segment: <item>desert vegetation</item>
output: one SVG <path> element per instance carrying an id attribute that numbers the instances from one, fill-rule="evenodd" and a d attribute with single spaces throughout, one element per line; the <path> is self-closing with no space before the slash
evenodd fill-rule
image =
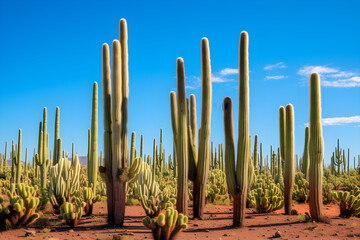
<path id="1" fill-rule="evenodd" d="M 43 118 L 40 122 L 37 142 L 38 148 L 33 151 L 22 145 L 22 130 L 18 131 L 18 140 L 7 143 L 0 157 L 0 230 L 10 232 L 20 228 L 47 228 L 47 224 L 42 216 L 49 212 L 53 213 L 56 221 L 75 229 L 80 227 L 85 218 L 93 217 L 98 204 L 107 207 L 103 211 L 107 221 L 102 227 L 126 228 L 126 208 L 137 206 L 142 208 L 142 217 L 137 219 L 154 239 L 181 239 L 182 232 L 187 230 L 191 221 L 207 221 L 213 217 L 206 213 L 206 208 L 214 206 L 229 206 L 223 210 L 233 215 L 231 224 L 227 226 L 235 231 L 246 226 L 248 210 L 265 217 L 275 214 L 296 215 L 304 221 L 330 224 L 332 217 L 326 215 L 324 208 L 335 204 L 339 217 L 356 219 L 360 217 L 360 155 L 350 157 L 350 149 L 341 148 L 340 140 L 336 143 L 327 143 L 323 141 L 321 118 L 321 92 L 320 77 L 316 72 L 309 75 L 309 125 L 305 129 L 305 141 L 302 157 L 295 156 L 294 135 L 294 115 L 296 111 L 291 103 L 279 107 L 279 143 L 274 142 L 269 154 L 265 156 L 260 135 L 250 136 L 249 125 L 249 35 L 244 31 L 240 33 L 239 52 L 239 109 L 233 109 L 232 98 L 226 97 L 223 101 L 224 144 L 211 142 L 212 85 L 211 80 L 210 46 L 207 38 L 201 38 L 201 125 L 197 127 L 196 99 L 195 95 L 186 96 L 185 75 L 185 61 L 181 58 L 176 59 L 177 89 L 171 92 L 169 101 L 173 138 L 173 149 L 163 149 L 163 130 L 159 129 L 159 140 L 154 139 L 153 153 L 144 153 L 144 135 L 140 136 L 140 149 L 136 149 L 135 144 L 137 140 L 135 132 L 131 133 L 128 147 L 128 117 L 129 80 L 128 66 L 127 25 L 125 19 L 120 19 L 120 38 L 113 41 L 110 46 L 104 42 L 102 46 L 102 82 L 103 116 L 98 115 L 98 82 L 93 82 L 91 125 L 88 134 L 88 144 L 87 163 L 81 165 L 74 142 L 70 154 L 62 146 L 60 127 L 60 108 L 55 109 L 55 123 L 47 122 L 48 108 L 43 108 Z M 323 153 L 325 143 L 328 147 L 336 145 L 329 166 L 325 164 Z M 238 139 L 236 144 L 233 119 L 233 110 L 238 116 Z M 309 214 L 298 213 L 297 204 L 309 205 Z M 54 136 L 47 131 L 48 124 L 55 124 Z M 49 137 L 54 137 L 54 148 L 49 147 Z M 104 139 L 98 139 L 98 131 L 104 131 Z M 104 149 L 98 149 L 98 141 L 104 141 Z M 103 126 L 98 125 L 98 117 L 103 117 Z M 251 145 L 252 136 L 255 144 Z M 136 236 L 141 239 L 143 235 Z"/>

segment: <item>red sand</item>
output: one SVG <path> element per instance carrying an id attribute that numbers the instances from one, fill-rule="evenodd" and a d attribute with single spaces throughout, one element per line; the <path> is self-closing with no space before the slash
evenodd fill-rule
<path id="1" fill-rule="evenodd" d="M 269 214 L 255 214 L 253 209 L 248 209 L 246 217 L 245 227 L 238 229 L 232 228 L 232 206 L 210 206 L 206 208 L 206 215 L 209 216 L 209 220 L 189 220 L 189 228 L 178 235 L 178 239 L 268 239 L 273 237 L 276 231 L 280 231 L 282 239 L 341 239 L 360 238 L 360 218 L 354 217 L 348 219 L 338 218 L 339 208 L 337 205 L 325 205 L 324 212 L 331 220 L 331 224 L 319 223 L 300 223 L 297 216 L 289 216 L 283 215 L 284 210 Z M 144 212 L 141 206 L 127 206 L 125 225 L 123 228 L 115 228 L 109 227 L 106 223 L 106 202 L 103 201 L 94 205 L 94 217 L 83 217 L 78 226 L 73 229 L 69 228 L 53 214 L 46 210 L 41 218 L 48 219 L 38 226 L 29 227 L 28 230 L 35 231 L 35 237 L 28 237 L 28 239 L 111 239 L 115 237 L 123 237 L 120 239 L 152 239 L 151 232 L 143 226 L 141 221 L 144 216 Z M 10 239 L 25 238 L 26 229 L 17 229 L 0 233 L 1 239 Z M 307 204 L 298 204 L 293 207 L 300 213 L 310 212 Z M 44 233 L 43 228 L 51 228 L 51 232 Z"/>

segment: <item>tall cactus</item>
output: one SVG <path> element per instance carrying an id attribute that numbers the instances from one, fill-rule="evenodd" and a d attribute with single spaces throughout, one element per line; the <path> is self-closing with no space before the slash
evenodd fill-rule
<path id="1" fill-rule="evenodd" d="M 258 167 L 259 162 L 258 151 L 258 135 L 255 135 L 254 150 L 253 154 L 254 166 L 254 170 L 256 174 L 258 174 L 258 170 L 259 172 Z"/>
<path id="2" fill-rule="evenodd" d="M 212 96 L 211 81 L 211 73 L 210 56 L 209 43 L 206 37 L 201 39 L 201 56 L 202 78 L 202 101 L 201 124 L 199 132 L 199 145 L 196 153 L 196 134 L 197 132 L 195 104 L 195 96 L 191 94 L 190 101 L 191 109 L 190 113 L 189 136 L 190 149 L 189 160 L 189 179 L 194 179 L 193 202 L 193 212 L 194 218 L 203 219 L 204 217 L 204 212 L 206 192 L 206 186 L 208 175 L 210 155 L 210 146 L 211 124 L 211 100 Z M 194 171 L 191 171 L 191 167 L 195 167 Z M 221 160 L 219 154 L 219 160 Z M 220 155 L 220 148 L 219 153 Z M 221 161 L 220 166 L 221 168 Z"/>
<path id="3" fill-rule="evenodd" d="M 310 161 L 309 176 L 309 187 L 310 189 L 309 196 L 310 216 L 315 220 L 321 220 L 323 207 L 322 187 L 323 165 L 322 163 L 323 159 L 323 141 L 321 119 L 321 95 L 320 78 L 317 73 L 312 73 L 310 79 L 310 129 L 309 152 Z"/>
<path id="4" fill-rule="evenodd" d="M 339 177 L 341 173 L 341 164 L 342 164 L 344 160 L 342 155 L 342 151 L 340 147 L 339 148 L 340 143 L 339 145 L 339 139 L 337 139 L 337 147 L 335 147 L 335 154 L 334 163 L 336 167 L 337 165 L 337 173 Z"/>
<path id="5" fill-rule="evenodd" d="M 137 159 L 129 169 L 129 156 L 127 130 L 128 106 L 128 61 L 127 38 L 127 25 L 125 19 L 120 19 L 120 41 L 116 40 L 112 41 L 112 80 L 110 80 L 110 58 L 109 47 L 106 43 L 102 45 L 103 95 L 104 121 L 104 139 L 105 171 L 107 190 L 107 194 L 108 220 L 109 224 L 117 226 L 122 226 L 124 221 L 126 194 L 127 182 L 133 180 L 137 175 L 140 170 L 141 158 Z M 111 91 L 111 82 L 112 84 L 112 94 Z"/>
<path id="6" fill-rule="evenodd" d="M 177 77 L 178 104 L 176 107 L 176 96 L 174 92 L 170 93 L 172 123 L 175 151 L 177 153 L 178 173 L 178 194 L 177 209 L 181 212 L 186 214 L 186 200 L 187 196 L 182 196 L 188 189 L 184 189 L 187 184 L 186 175 L 192 181 L 194 181 L 193 200 L 193 210 L 194 218 L 203 219 L 203 211 L 205 204 L 206 188 L 206 184 L 209 167 L 210 155 L 211 99 L 211 72 L 209 44 L 207 38 L 201 39 L 201 55 L 202 77 L 202 105 L 201 126 L 199 132 L 199 145 L 198 150 L 196 144 L 197 135 L 196 106 L 196 102 L 194 94 L 190 96 L 190 109 L 188 106 L 185 91 L 185 81 L 184 64 L 182 59 L 178 57 L 177 64 Z M 188 173 L 184 173 L 188 168 Z"/>
<path id="7" fill-rule="evenodd" d="M 43 120 L 42 124 L 40 121 L 39 130 L 39 137 L 38 150 L 38 154 L 35 155 L 35 161 L 37 166 L 39 166 L 40 170 L 40 177 L 41 189 L 43 193 L 46 187 L 46 183 L 48 168 L 50 161 L 48 157 L 48 144 L 47 123 L 47 110 L 48 109 L 44 108 L 43 113 Z M 59 141 L 60 140 L 61 142 L 61 139 L 57 140 Z"/>
<path id="8" fill-rule="evenodd" d="M 88 165 L 88 187 L 92 187 L 93 189 L 92 190 L 95 195 L 96 193 L 97 178 L 98 164 L 98 86 L 97 82 L 94 82 L 93 86 L 92 107 L 91 129 L 90 147 Z"/>
<path id="9" fill-rule="evenodd" d="M 22 139 L 22 133 L 21 129 L 19 129 L 18 138 L 17 152 L 16 157 L 14 162 L 13 160 L 13 164 L 15 164 L 16 168 L 16 182 L 15 180 L 16 185 L 20 184 L 21 174 L 22 174 L 21 165 L 21 157 Z"/>
<path id="10" fill-rule="evenodd" d="M 225 146 L 225 170 L 227 179 L 227 183 L 230 194 L 233 196 L 233 226 L 238 227 L 242 227 L 244 223 L 246 205 L 248 182 L 248 161 L 251 160 L 249 143 L 249 80 L 248 57 L 248 36 L 247 32 L 243 31 L 240 36 L 239 63 L 239 117 L 237 159 L 237 166 L 235 170 L 234 128 L 233 127 L 232 101 L 230 97 L 226 97 L 223 104 L 224 114 Z"/>
<path id="11" fill-rule="evenodd" d="M 264 171 L 263 159 L 262 148 L 262 143 L 260 143 L 260 173 L 263 173 Z"/>
<path id="12" fill-rule="evenodd" d="M 177 101 L 176 99 L 176 95 L 173 91 L 170 93 L 171 113 L 172 125 L 174 144 L 177 160 L 178 165 L 177 194 L 177 199 L 176 206 L 177 210 L 181 213 L 187 214 L 187 210 L 188 186 L 188 167 L 189 163 L 188 160 L 189 156 L 188 147 L 188 141 L 187 108 L 186 102 L 185 83 L 185 75 L 184 62 L 182 58 L 177 58 Z"/>
<path id="13" fill-rule="evenodd" d="M 59 155 L 61 158 L 61 156 L 58 151 L 58 140 L 60 137 L 60 112 L 59 107 L 56 108 L 55 123 L 54 141 L 53 156 L 53 165 L 57 164 L 59 161 Z"/>
<path id="14" fill-rule="evenodd" d="M 306 179 L 308 179 L 308 175 L 309 161 L 309 146 L 310 128 L 307 126 L 305 129 L 305 140 L 304 151 L 302 161 L 302 170 L 304 174 Z"/>
<path id="15" fill-rule="evenodd" d="M 292 203 L 293 187 L 295 179 L 295 166 L 294 133 L 294 113 L 292 104 L 287 104 L 285 112 L 286 118 L 285 116 L 286 121 L 285 126 L 285 163 L 284 182 L 285 190 L 284 194 L 285 208 L 285 214 L 287 215 L 291 214 L 292 207 Z"/>
<path id="16" fill-rule="evenodd" d="M 5 150 L 4 161 L 4 165 L 3 166 L 4 168 L 3 169 L 5 174 L 5 169 L 6 169 L 8 164 L 7 163 L 7 145 L 8 145 L 6 140 L 5 146 Z"/>

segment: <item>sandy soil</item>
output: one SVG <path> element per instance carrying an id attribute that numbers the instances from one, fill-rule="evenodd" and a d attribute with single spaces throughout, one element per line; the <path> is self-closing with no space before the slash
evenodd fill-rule
<path id="1" fill-rule="evenodd" d="M 296 215 L 290 216 L 283 215 L 283 210 L 269 214 L 261 214 L 255 213 L 253 209 L 247 209 L 245 228 L 237 229 L 230 227 L 232 223 L 232 206 L 207 206 L 206 213 L 210 220 L 198 221 L 200 220 L 190 220 L 188 229 L 179 234 L 179 239 L 271 239 L 275 235 L 276 231 L 280 231 L 281 237 L 278 239 L 345 239 L 360 238 L 360 218 L 343 219 L 338 217 L 339 209 L 338 205 L 324 205 L 325 214 L 331 219 L 330 224 L 320 223 L 304 223 L 299 221 L 300 218 Z M 141 206 L 127 206 L 126 211 L 126 219 L 124 228 L 115 228 L 109 227 L 106 223 L 106 202 L 103 201 L 94 205 L 94 216 L 90 217 L 83 217 L 79 225 L 73 229 L 68 227 L 51 212 L 51 207 L 47 208 L 39 221 L 33 226 L 28 228 L 27 230 L 35 232 L 35 237 L 27 237 L 27 239 L 112 239 L 153 239 L 150 231 L 143 226 L 141 222 L 144 216 L 144 212 Z M 17 229 L 0 233 L 1 239 L 24 239 L 27 229 Z M 300 213 L 309 212 L 308 204 L 298 204 L 293 207 Z M 47 233 L 46 230 L 52 230 Z"/>

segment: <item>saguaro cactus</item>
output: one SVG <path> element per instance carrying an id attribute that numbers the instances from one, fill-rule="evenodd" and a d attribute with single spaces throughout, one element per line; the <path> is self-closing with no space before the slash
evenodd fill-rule
<path id="1" fill-rule="evenodd" d="M 197 131 L 196 118 L 196 109 L 195 96 L 191 94 L 190 101 L 190 112 L 189 137 L 190 148 L 189 161 L 189 179 L 194 180 L 193 199 L 193 210 L 194 218 L 203 219 L 206 193 L 206 185 L 208 173 L 210 156 L 210 145 L 211 123 L 211 99 L 212 95 L 211 82 L 211 73 L 210 56 L 209 43 L 206 38 L 202 38 L 201 43 L 201 55 L 202 77 L 202 107 L 201 124 L 199 132 L 199 146 L 196 153 L 196 135 Z M 219 159 L 220 161 L 220 154 Z M 221 168 L 221 161 L 220 166 Z"/>
<path id="2" fill-rule="evenodd" d="M 18 138 L 17 152 L 16 157 L 14 162 L 13 160 L 13 164 L 15 164 L 16 168 L 16 185 L 20 184 L 21 174 L 22 173 L 21 168 L 21 157 L 22 139 L 22 133 L 21 129 L 19 129 Z"/>
<path id="3" fill-rule="evenodd" d="M 98 85 L 95 81 L 93 85 L 92 108 L 92 114 L 91 127 L 89 139 L 88 160 L 88 166 L 87 164 L 88 172 L 88 187 L 93 189 L 90 192 L 94 193 L 94 197 L 96 197 L 97 174 L 98 168 Z M 92 215 L 93 203 L 96 201 L 88 201 L 86 207 L 87 215 Z"/>
<path id="4" fill-rule="evenodd" d="M 306 179 L 308 179 L 308 175 L 309 161 L 309 140 L 310 134 L 309 136 L 310 128 L 307 126 L 305 129 L 305 140 L 304 151 L 302 161 L 302 170 L 304 174 Z"/>
<path id="5" fill-rule="evenodd" d="M 285 145 L 285 165 L 284 180 L 285 190 L 284 194 L 285 206 L 285 214 L 287 215 L 291 214 L 292 204 L 293 187 L 295 179 L 295 170 L 294 139 L 294 113 L 292 104 L 287 104 L 285 113 L 286 117 L 285 130 L 286 128 L 285 135 L 286 140 Z"/>
<path id="6" fill-rule="evenodd" d="M 321 119 L 321 99 L 320 78 L 317 73 L 312 73 L 310 79 L 310 129 L 309 152 L 310 161 L 309 176 L 309 189 L 310 187 L 309 198 L 310 214 L 313 219 L 318 221 L 321 220 L 322 214 L 323 205 L 322 188 L 323 164 L 322 165 L 323 157 L 323 141 Z"/>
<path id="7" fill-rule="evenodd" d="M 178 107 L 176 107 L 175 93 L 171 92 L 170 96 L 171 106 L 171 111 L 175 148 L 177 155 L 177 160 L 179 165 L 178 188 L 183 188 L 183 183 L 179 183 L 179 180 L 183 180 L 182 171 L 182 166 L 188 168 L 188 176 L 190 180 L 194 182 L 193 197 L 193 210 L 194 218 L 203 219 L 203 211 L 205 204 L 206 190 L 206 186 L 210 157 L 210 143 L 211 121 L 211 73 L 209 43 L 204 37 L 201 41 L 202 90 L 202 105 L 201 126 L 199 132 L 199 147 L 196 146 L 197 133 L 196 108 L 196 102 L 194 94 L 190 96 L 190 109 L 187 105 L 185 90 L 184 71 L 183 61 L 180 57 L 177 62 L 177 71 L 178 77 L 177 81 L 178 89 Z M 186 197 L 178 195 L 178 211 L 187 214 L 184 211 L 185 204 L 182 203 Z M 188 158 L 188 167 L 181 162 Z M 181 153 L 183 148 L 188 154 Z M 184 102 L 185 106 L 181 106 Z M 187 138 L 186 142 L 183 138 Z M 185 182 L 187 181 L 185 177 Z"/>
<path id="8" fill-rule="evenodd" d="M 254 164 L 254 168 L 255 174 L 258 174 L 258 170 L 259 172 L 258 167 L 259 162 L 258 151 L 258 135 L 255 135 L 254 149 L 253 156 Z"/>
<path id="9" fill-rule="evenodd" d="M 105 172 L 107 189 L 108 221 L 111 225 L 122 226 L 124 221 L 126 194 L 127 182 L 134 180 L 140 170 L 141 158 L 135 160 L 129 169 L 129 156 L 127 130 L 127 123 L 128 111 L 127 107 L 128 99 L 128 61 L 127 38 L 127 25 L 125 19 L 120 19 L 120 41 L 114 40 L 112 44 L 112 81 L 110 79 L 110 56 L 108 44 L 103 44 L 102 50 L 103 74 L 103 95 L 104 117 L 104 138 Z M 110 85 L 112 83 L 112 94 Z"/>
<path id="10" fill-rule="evenodd" d="M 177 193 L 177 201 L 176 206 L 177 210 L 181 213 L 187 214 L 187 210 L 188 186 L 188 164 L 189 166 L 188 157 L 189 154 L 188 149 L 188 141 L 187 108 L 186 102 L 185 83 L 185 75 L 184 62 L 182 58 L 177 58 L 177 101 L 175 92 L 170 92 L 171 112 L 172 126 L 175 151 L 177 159 L 178 166 Z"/>
<path id="11" fill-rule="evenodd" d="M 227 180 L 228 189 L 233 198 L 233 226 L 238 227 L 242 227 L 244 222 L 247 196 L 248 180 L 248 163 L 251 159 L 250 153 L 249 130 L 249 92 L 248 47 L 248 36 L 247 32 L 243 31 L 240 36 L 239 63 L 239 127 L 237 157 L 237 167 L 235 170 L 235 159 L 234 138 L 232 106 L 232 101 L 230 97 L 226 97 L 223 104 L 224 114 L 225 146 L 225 169 Z"/>
<path id="12" fill-rule="evenodd" d="M 56 109 L 55 122 L 55 126 L 54 141 L 53 158 L 53 165 L 57 164 L 59 161 L 61 157 L 61 149 L 60 147 L 60 152 L 59 154 L 58 140 L 60 137 L 60 111 L 58 106 Z"/>

